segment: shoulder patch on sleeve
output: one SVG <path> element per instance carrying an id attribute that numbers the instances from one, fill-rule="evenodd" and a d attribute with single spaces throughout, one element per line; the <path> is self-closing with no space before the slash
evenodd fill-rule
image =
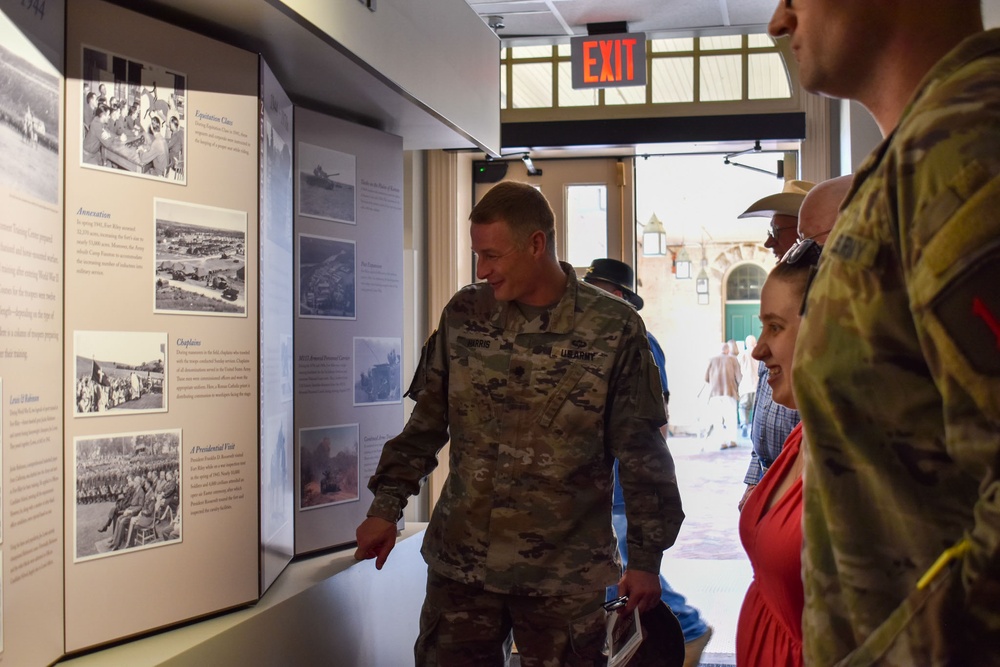
<path id="1" fill-rule="evenodd" d="M 932 301 L 931 308 L 955 344 L 975 371 L 994 376 L 1000 376 L 1000 247 L 967 268 Z"/>
<path id="2" fill-rule="evenodd" d="M 422 348 L 412 381 L 404 394 L 405 397 L 415 400 L 421 391 L 425 387 L 427 380 L 427 369 L 430 364 L 435 351 L 435 347 L 439 336 L 439 332 L 436 328 L 425 342 Z"/>

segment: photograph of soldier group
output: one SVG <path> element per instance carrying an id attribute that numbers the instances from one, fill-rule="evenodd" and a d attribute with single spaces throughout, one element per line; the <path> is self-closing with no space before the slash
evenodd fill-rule
<path id="1" fill-rule="evenodd" d="M 162 412 L 168 408 L 165 390 L 167 334 L 159 332 L 132 332 L 76 331 L 74 335 L 75 354 L 74 416 L 94 416 L 112 413 L 131 414 L 138 412 Z"/>
<path id="2" fill-rule="evenodd" d="M 182 486 L 180 466 L 181 430 L 79 437 L 75 439 L 75 486 L 76 500 L 75 523 L 75 560 L 80 561 L 138 549 L 164 545 L 181 540 L 181 506 Z"/>
<path id="3" fill-rule="evenodd" d="M 186 183 L 185 159 L 186 153 L 185 75 L 170 71 L 163 67 L 135 61 L 110 53 L 85 47 L 83 53 L 82 128 L 81 163 L 85 166 L 125 172 Z"/>

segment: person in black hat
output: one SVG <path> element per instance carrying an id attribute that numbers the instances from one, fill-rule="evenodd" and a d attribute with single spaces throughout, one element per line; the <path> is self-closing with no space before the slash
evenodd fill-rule
<path id="1" fill-rule="evenodd" d="M 701 617 L 699 610 L 689 605 L 684 596 L 673 589 L 660 573 L 661 598 L 678 618 L 684 635 L 685 649 L 684 667 L 693 667 L 698 664 L 702 653 L 711 638 L 713 630 Z M 626 301 L 638 311 L 644 307 L 644 300 L 635 291 L 635 279 L 632 267 L 616 259 L 603 258 L 593 260 L 582 280 L 608 292 Z M 623 496 L 617 477 L 618 462 L 614 467 L 616 477 L 613 495 L 612 520 L 617 538 L 623 568 L 627 562 L 626 530 L 627 526 Z M 659 371 L 663 392 L 665 410 L 669 419 L 667 408 L 669 393 L 665 365 L 665 356 L 660 345 L 654 336 L 646 331 L 651 351 Z M 617 587 L 608 588 L 608 601 L 617 597 Z M 665 424 L 662 428 L 665 439 L 667 434 Z"/>
<path id="2" fill-rule="evenodd" d="M 625 263 L 614 258 L 594 259 L 583 278 L 584 282 L 597 286 L 625 300 L 633 306 L 637 311 L 642 309 L 644 305 L 643 299 L 634 292 L 635 282 L 633 268 Z"/>

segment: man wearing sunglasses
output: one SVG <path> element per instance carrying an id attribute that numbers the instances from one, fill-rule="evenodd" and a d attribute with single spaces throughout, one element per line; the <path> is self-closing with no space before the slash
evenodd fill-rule
<path id="1" fill-rule="evenodd" d="M 782 192 L 766 196 L 752 203 L 738 218 L 762 217 L 770 218 L 770 227 L 764 243 L 765 247 L 771 249 L 776 258 L 780 260 L 797 239 L 797 230 L 799 211 L 805 196 L 815 185 L 809 181 L 790 180 L 784 183 Z"/>
<path id="2" fill-rule="evenodd" d="M 819 182 L 806 196 L 800 208 L 797 231 L 798 239 L 783 256 L 780 261 L 794 264 L 805 258 L 814 256 L 817 261 L 823 245 L 833 230 L 842 203 L 853 182 L 853 175 L 850 174 Z"/>
<path id="3" fill-rule="evenodd" d="M 794 391 L 806 432 L 802 570 L 805 598 L 803 650 L 806 664 L 999 665 L 1000 661 L 1000 400 L 1000 31 L 984 31 L 979 0 L 905 0 L 780 0 L 768 29 L 773 36 L 786 36 L 799 66 L 800 83 L 811 92 L 857 100 L 871 112 L 885 139 L 858 169 L 812 284 L 795 351 Z"/>

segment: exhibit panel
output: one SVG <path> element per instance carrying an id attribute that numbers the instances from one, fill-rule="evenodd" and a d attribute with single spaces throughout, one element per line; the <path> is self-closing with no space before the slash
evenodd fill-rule
<path id="1" fill-rule="evenodd" d="M 295 552 L 301 554 L 354 542 L 356 526 L 364 519 L 372 497 L 366 485 L 376 466 L 384 443 L 402 429 L 404 380 L 401 369 L 403 310 L 402 142 L 399 137 L 300 108 L 295 108 L 295 304 L 295 474 Z"/>
<path id="2" fill-rule="evenodd" d="M 0 665 L 50 664 L 63 653 L 63 568 L 62 361 L 63 319 L 62 132 L 63 50 L 64 2 L 0 1 L 0 161 L 0 460 Z"/>
<path id="3" fill-rule="evenodd" d="M 258 198 L 259 72 L 258 56 L 99 0 L 75 0 L 68 8 L 66 38 L 66 135 L 64 419 L 65 425 L 65 648 L 69 653 L 255 601 L 259 592 L 259 513 Z"/>
<path id="4" fill-rule="evenodd" d="M 294 440 L 293 409 L 293 263 L 293 166 L 292 162 L 293 114 L 292 103 L 265 61 L 260 59 L 261 136 L 260 141 L 260 387 L 260 473 L 261 595 L 272 584 L 294 555 L 293 444 Z"/>

